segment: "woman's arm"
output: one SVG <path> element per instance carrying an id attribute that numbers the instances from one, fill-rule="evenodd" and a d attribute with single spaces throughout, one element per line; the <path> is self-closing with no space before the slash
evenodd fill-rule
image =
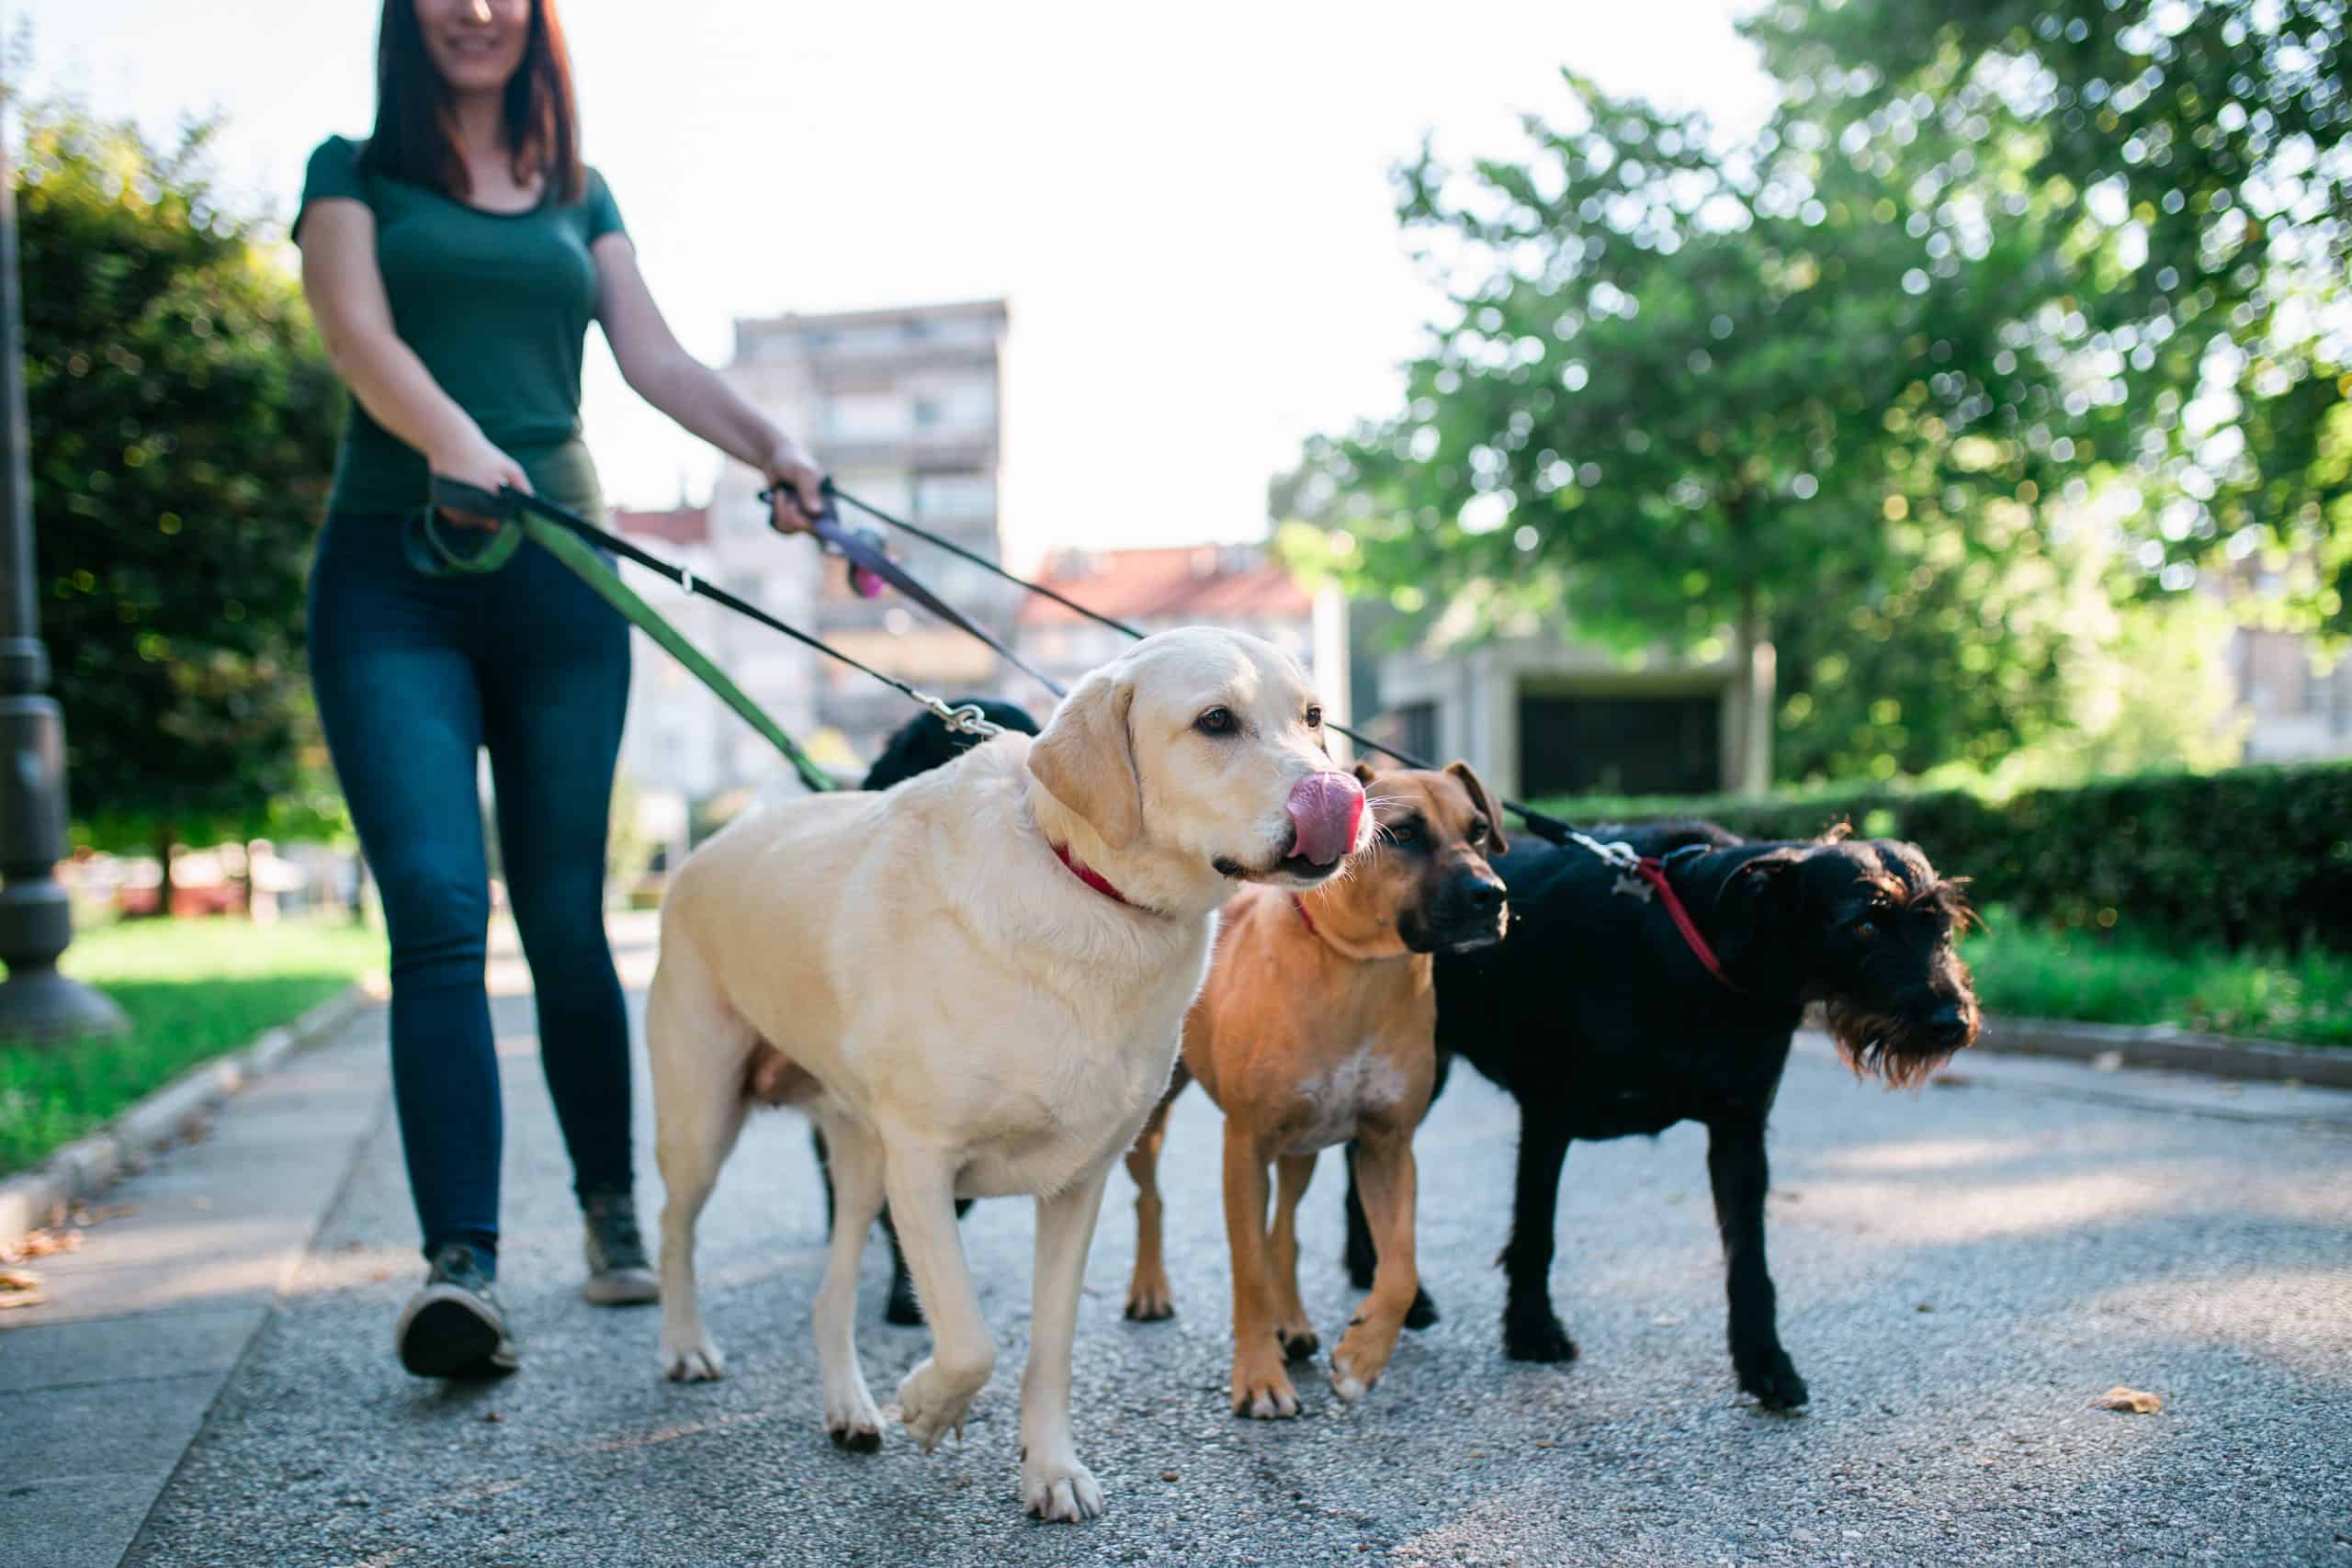
<path id="1" fill-rule="evenodd" d="M 650 403 L 684 429 L 761 472 L 772 484 L 788 489 L 798 512 L 777 505 L 773 517 L 779 529 L 801 531 L 825 510 L 822 470 L 799 445 L 678 344 L 644 282 L 628 236 L 617 231 L 600 235 L 591 248 L 598 276 L 598 316 L 625 381 Z"/>
<path id="2" fill-rule="evenodd" d="M 376 423 L 425 456 L 432 471 L 494 493 L 503 484 L 528 491 L 530 483 L 521 466 L 490 442 L 471 417 L 440 389 L 418 356 L 398 335 L 375 254 L 375 218 L 365 203 L 346 197 L 313 201 L 301 217 L 299 236 L 303 289 L 334 370 Z M 463 521 L 490 525 L 492 520 L 463 517 Z"/>

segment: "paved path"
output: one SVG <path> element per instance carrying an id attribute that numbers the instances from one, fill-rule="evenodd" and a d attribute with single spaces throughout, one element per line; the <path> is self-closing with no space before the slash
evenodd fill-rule
<path id="1" fill-rule="evenodd" d="M 1803 1417 L 1764 1415 L 1732 1392 L 1699 1134 L 1577 1148 L 1568 1167 L 1555 1285 L 1587 1359 L 1566 1370 L 1509 1364 L 1498 1351 L 1498 1273 L 1515 1121 L 1500 1095 L 1462 1072 L 1421 1138 L 1423 1258 L 1446 1319 L 1408 1342 L 1364 1406 L 1342 1411 L 1317 1378 L 1298 1422 L 1255 1425 L 1225 1415 L 1226 1326 L 1214 1112 L 1195 1092 L 1181 1104 L 1163 1171 L 1179 1317 L 1148 1326 L 1119 1318 L 1133 1238 L 1125 1178 L 1116 1175 L 1088 1276 L 1076 1373 L 1079 1440 L 1110 1492 L 1109 1517 L 1078 1529 L 1023 1521 L 1015 1499 L 1015 1383 L 1026 1344 L 1028 1205 L 985 1202 L 966 1227 L 982 1298 L 1004 1354 L 963 1442 L 926 1458 L 895 1432 L 878 1457 L 841 1456 L 821 1439 L 806 1314 L 821 1265 L 821 1206 L 802 1127 L 775 1115 L 747 1133 L 705 1225 L 707 1303 L 731 1365 L 724 1383 L 676 1388 L 653 1376 L 654 1316 L 577 1303 L 577 1230 L 521 995 L 499 1000 L 510 1110 L 504 1293 L 526 1334 L 526 1371 L 492 1388 L 447 1389 L 406 1379 L 388 1353 L 390 1320 L 418 1271 L 375 1013 L 238 1101 L 208 1139 L 119 1190 L 133 1214 L 94 1228 L 80 1253 L 46 1261 L 51 1302 L 0 1327 L 0 1534 L 11 1561 L 42 1564 L 1166 1563 L 2352 1562 L 2352 1097 L 1975 1057 L 1951 1086 L 1903 1096 L 1860 1089 L 1817 1048 L 1793 1063 L 1774 1130 L 1773 1244 L 1787 1340 L 1815 1396 Z M 1328 1342 L 1349 1314 L 1331 1168 L 1305 1211 L 1306 1295 Z M 881 1324 L 879 1242 L 869 1251 L 860 1347 L 880 1398 L 922 1354 L 923 1336 Z M 2162 1393 L 2162 1416 L 2106 1415 L 2086 1402 L 2116 1382 Z"/>

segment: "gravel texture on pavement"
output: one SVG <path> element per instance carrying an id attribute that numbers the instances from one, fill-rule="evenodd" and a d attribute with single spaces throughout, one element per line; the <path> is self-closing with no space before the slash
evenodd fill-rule
<path id="1" fill-rule="evenodd" d="M 723 1382 L 672 1386 L 655 1375 L 656 1311 L 600 1311 L 579 1303 L 580 1230 L 522 997 L 500 1000 L 509 1121 L 502 1292 L 523 1334 L 524 1371 L 495 1386 L 442 1387 L 404 1376 L 390 1353 L 393 1315 L 421 1273 L 395 1129 L 382 1120 L 294 1284 L 232 1377 L 126 1561 L 147 1564 L 1265 1563 L 2352 1562 L 2352 1128 L 2135 1108 L 2005 1081 L 1991 1057 L 1961 1062 L 1953 1084 L 1902 1094 L 1860 1086 L 1816 1050 L 1792 1061 L 1774 1123 L 1770 1243 L 1785 1339 L 1815 1397 L 1803 1416 L 1772 1416 L 1736 1393 L 1724 1346 L 1721 1272 L 1699 1129 L 1573 1149 L 1566 1174 L 1554 1292 L 1584 1359 L 1563 1368 L 1505 1361 L 1497 1331 L 1517 1118 L 1507 1099 L 1463 1069 L 1420 1135 L 1420 1258 L 1444 1319 L 1407 1341 L 1367 1401 L 1341 1407 L 1324 1372 L 1354 1300 L 1341 1270 L 1338 1156 L 1304 1202 L 1302 1284 L 1327 1359 L 1304 1372 L 1298 1420 L 1254 1423 L 1227 1413 L 1227 1293 L 1216 1111 L 1195 1089 L 1179 1105 L 1162 1168 L 1175 1319 L 1136 1325 L 1120 1314 L 1134 1246 L 1130 1183 L 1114 1172 L 1087 1275 L 1075 1367 L 1077 1437 L 1109 1495 L 1106 1517 L 1077 1527 L 1026 1520 L 1017 1502 L 1017 1392 L 1027 1345 L 1031 1205 L 1009 1199 L 978 1205 L 964 1235 L 1001 1359 L 963 1438 L 926 1457 L 895 1427 L 877 1455 L 839 1453 L 823 1438 L 808 1314 L 823 1260 L 822 1206 L 804 1122 L 772 1112 L 749 1128 L 704 1219 L 705 1307 L 729 1366 Z M 869 1382 L 885 1404 L 928 1337 L 881 1322 L 887 1256 L 869 1246 L 857 1332 Z M 2110 1414 L 2090 1402 L 2117 1383 L 2159 1393 L 2161 1415 Z M 651 1242 L 660 1192 L 647 1152 L 639 1187 Z"/>

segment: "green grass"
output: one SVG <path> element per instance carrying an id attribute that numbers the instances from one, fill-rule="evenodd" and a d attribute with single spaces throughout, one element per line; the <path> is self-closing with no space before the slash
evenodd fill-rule
<path id="1" fill-rule="evenodd" d="M 2167 1023 L 2199 1032 L 2352 1048 L 2352 955 L 2312 950 L 2300 954 L 2232 953 L 2086 931 L 2051 932 L 1996 909 L 1988 912 L 1989 930 L 1966 938 L 1962 951 L 1975 973 L 1979 1000 L 1988 1014 L 2135 1025 Z"/>
<path id="2" fill-rule="evenodd" d="M 386 962 L 382 938 L 375 931 L 341 922 L 288 921 L 261 928 L 233 918 L 123 921 L 81 933 L 62 962 L 66 972 L 107 992 L 130 1017 L 133 1031 L 124 1041 L 76 1043 L 62 1048 L 0 1047 L 0 1174 L 31 1165 L 62 1144 L 83 1135 L 191 1066 L 243 1045 L 265 1029 L 287 1022 Z"/>

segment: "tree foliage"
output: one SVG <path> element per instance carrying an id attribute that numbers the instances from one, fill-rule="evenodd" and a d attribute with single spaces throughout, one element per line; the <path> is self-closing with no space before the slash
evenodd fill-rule
<path id="1" fill-rule="evenodd" d="M 2064 395 L 2049 364 L 2006 351 L 2010 300 L 2038 287 L 2046 261 L 2045 202 L 1955 240 L 1916 220 L 1920 198 L 1804 133 L 1727 149 L 1703 118 L 1611 97 L 1570 75 L 1568 112 L 1556 123 L 1531 118 L 1526 158 L 1448 170 L 1427 152 L 1399 176 L 1399 213 L 1453 279 L 1456 308 L 1408 373 L 1408 407 L 1396 417 L 1309 451 L 1332 496 L 1333 558 L 1363 586 L 1395 592 L 1408 609 L 1435 595 L 1469 632 L 1564 620 L 1579 638 L 1709 658 L 1775 637 L 1805 655 L 1781 663 L 1787 723 L 1837 734 L 1815 752 L 1828 761 L 1858 730 L 1871 755 L 1902 770 L 2030 739 L 2054 712 L 2056 667 L 2048 646 L 1975 609 L 2010 572 L 2050 553 L 2039 503 L 2068 472 L 2069 446 L 2026 438 Z M 1899 705 L 1907 716 L 1885 721 L 1885 695 L 1844 683 L 1855 660 L 1813 655 L 1825 641 L 1856 637 L 1858 616 L 1900 632 L 1899 659 L 1954 700 Z"/>
<path id="2" fill-rule="evenodd" d="M 2044 359 L 2064 378 L 2064 420 L 2045 423 L 2037 439 L 2075 438 L 2076 466 L 2094 482 L 2109 476 L 2141 502 L 2117 518 L 2151 584 L 2177 589 L 2215 570 L 2260 582 L 2250 608 L 2276 624 L 2349 629 L 2344 577 L 2352 561 L 2352 308 L 2344 288 L 2352 256 L 2352 42 L 2340 0 L 1995 0 L 1927 8 L 1900 0 L 1845 0 L 1845 4 L 1775 5 L 1747 25 L 1786 92 L 1785 125 L 1830 138 L 1844 159 L 1922 195 L 1914 221 L 1958 244 L 1980 214 L 2038 209 L 2048 235 L 2046 268 L 2023 281 L 2010 351 Z"/>
<path id="3" fill-rule="evenodd" d="M 255 226 L 216 207 L 204 171 L 204 128 L 190 129 L 175 149 L 152 146 L 133 126 L 99 123 L 71 107 L 31 106 L 23 124 L 17 202 L 40 617 L 66 718 L 72 802 L 83 836 L 116 844 L 257 831 L 316 774 L 300 652 L 305 563 L 332 464 L 340 399 L 292 279 L 264 245 Z"/>

